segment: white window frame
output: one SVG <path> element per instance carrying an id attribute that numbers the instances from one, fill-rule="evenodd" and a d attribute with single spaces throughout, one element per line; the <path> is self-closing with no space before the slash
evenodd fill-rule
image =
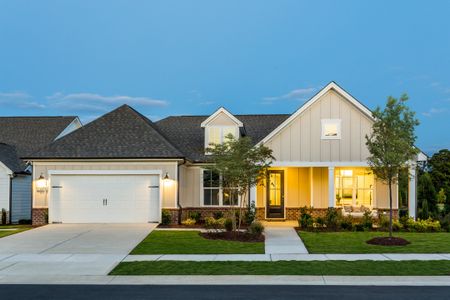
<path id="1" fill-rule="evenodd" d="M 224 141 L 224 139 L 225 139 L 223 134 L 224 128 L 234 128 L 234 136 L 237 140 L 239 137 L 239 127 L 230 125 L 224 126 L 213 125 L 209 125 L 205 127 L 205 149 L 209 147 L 210 147 L 210 145 L 209 132 L 210 128 L 219 128 L 220 130 L 220 143 L 221 145 Z M 206 154 L 209 154 L 207 151 Z"/>
<path id="2" fill-rule="evenodd" d="M 341 119 L 322 119 L 321 122 L 321 139 L 326 140 L 334 140 L 341 139 Z M 331 124 L 336 125 L 337 129 L 337 135 L 335 136 L 325 136 L 325 126 Z"/>
<path id="3" fill-rule="evenodd" d="M 238 196 L 238 203 L 235 205 L 224 205 L 223 202 L 223 192 L 224 190 L 221 184 L 222 180 L 222 175 L 219 175 L 219 204 L 217 205 L 208 205 L 204 204 L 204 189 L 212 189 L 214 190 L 218 188 L 216 187 L 204 187 L 203 181 L 204 177 L 204 173 L 205 171 L 209 171 L 211 170 L 204 168 L 206 169 L 201 169 L 200 178 L 200 206 L 203 207 L 240 207 L 241 201 L 241 195 Z"/>

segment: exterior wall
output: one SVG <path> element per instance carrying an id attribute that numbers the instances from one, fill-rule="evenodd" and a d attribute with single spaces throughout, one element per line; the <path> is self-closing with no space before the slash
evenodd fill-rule
<path id="1" fill-rule="evenodd" d="M 18 175 L 12 179 L 12 196 L 11 219 L 12 223 L 16 223 L 20 220 L 31 220 L 31 195 L 32 175 Z"/>
<path id="2" fill-rule="evenodd" d="M 208 126 L 237 126 L 237 125 L 232 119 L 228 117 L 225 113 L 221 112 L 212 120 L 208 123 Z"/>
<path id="3" fill-rule="evenodd" d="M 0 166 L 0 210 L 4 208 L 7 212 L 8 211 L 10 210 L 9 206 L 10 202 L 10 182 L 11 178 L 9 174 L 9 170 L 7 170 L 1 163 Z"/>
<path id="4" fill-rule="evenodd" d="M 372 121 L 357 108 L 334 90 L 331 90 L 325 94 L 321 98 L 295 119 L 286 127 L 265 144 L 273 150 L 273 154 L 277 161 L 288 162 L 365 162 L 369 154 L 365 142 L 365 135 L 370 133 Z M 341 140 L 321 140 L 321 119 L 341 119 Z"/>
<path id="5" fill-rule="evenodd" d="M 181 165 L 180 168 L 180 203 L 181 207 L 196 207 L 201 206 L 200 200 L 201 198 L 200 193 L 201 193 L 200 189 L 201 183 L 200 184 L 202 168 L 197 166 L 189 166 Z"/>
<path id="6" fill-rule="evenodd" d="M 389 189 L 388 185 L 378 180 L 375 180 L 375 199 L 376 203 L 375 203 L 374 207 L 381 209 L 389 209 Z M 393 207 L 394 209 L 398 209 L 398 188 L 397 184 L 393 184 L 395 185 L 392 185 L 392 191 Z"/>
<path id="7" fill-rule="evenodd" d="M 48 209 L 46 208 L 33 208 L 32 211 L 32 225 L 44 225 L 48 223 Z"/>
<path id="8" fill-rule="evenodd" d="M 89 161 L 73 162 L 75 161 L 43 162 L 33 162 L 33 182 L 37 182 L 36 181 L 42 173 L 46 179 L 49 179 L 49 170 L 161 170 L 163 178 L 167 172 L 172 181 L 171 184 L 167 184 L 161 183 L 163 197 L 162 202 L 162 208 L 177 208 L 177 186 L 178 182 L 177 177 L 177 161 L 168 162 L 130 161 Z M 47 192 L 37 192 L 33 184 L 33 208 L 47 208 L 50 188 L 49 188 Z"/>

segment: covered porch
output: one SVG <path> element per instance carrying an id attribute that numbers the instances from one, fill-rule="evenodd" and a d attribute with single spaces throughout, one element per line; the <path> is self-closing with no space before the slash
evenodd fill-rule
<path id="1" fill-rule="evenodd" d="M 300 212 L 300 207 L 311 207 L 314 215 L 323 217 L 328 207 L 342 208 L 343 214 L 350 214 L 356 217 L 362 216 L 365 210 L 372 210 L 375 217 L 379 211 L 385 211 L 389 209 L 389 191 L 387 185 L 376 179 L 372 171 L 369 167 L 361 165 L 345 165 L 323 166 L 276 166 L 269 168 L 264 182 L 251 190 L 251 200 L 255 203 L 258 218 L 269 220 L 297 220 Z M 415 218 L 415 176 L 411 176 L 409 187 L 409 214 Z M 398 210 L 398 188 L 393 186 L 393 209 Z"/>

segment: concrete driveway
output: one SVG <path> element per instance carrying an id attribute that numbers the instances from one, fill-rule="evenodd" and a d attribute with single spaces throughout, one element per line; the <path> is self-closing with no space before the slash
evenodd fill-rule
<path id="1" fill-rule="evenodd" d="M 53 224 L 13 235 L 0 239 L 0 277 L 12 275 L 106 275 L 118 263 L 141 241 L 155 228 L 157 224 Z"/>

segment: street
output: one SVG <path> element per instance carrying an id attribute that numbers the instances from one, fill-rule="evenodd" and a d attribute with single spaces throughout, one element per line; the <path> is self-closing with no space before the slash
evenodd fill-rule
<path id="1" fill-rule="evenodd" d="M 2 285 L 1 290 L 2 299 L 63 299 L 67 300 L 78 299 L 106 299 L 110 300 L 123 299 L 167 299 L 176 300 L 181 299 L 185 300 L 194 299 L 243 299 L 247 300 L 256 299 L 333 299 L 337 298 L 346 299 L 406 299 L 410 300 L 419 299 L 450 299 L 450 287 L 437 287 L 403 286 L 399 287 L 363 286 L 260 286 L 230 286 L 222 285 L 218 286 L 208 285 L 203 286 L 199 285 L 179 286 L 169 285 L 44 285 Z"/>

